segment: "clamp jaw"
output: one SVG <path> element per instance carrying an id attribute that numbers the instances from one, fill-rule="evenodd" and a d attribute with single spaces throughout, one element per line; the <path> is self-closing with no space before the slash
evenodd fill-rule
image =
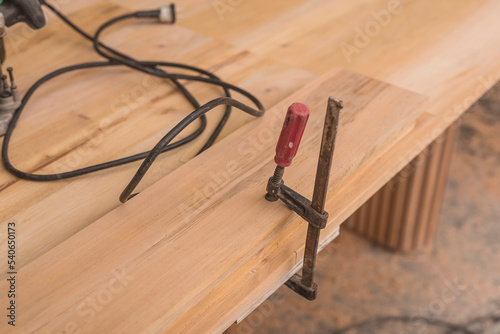
<path id="1" fill-rule="evenodd" d="M 302 275 L 294 274 L 285 284 L 295 292 L 309 300 L 317 299 L 317 285 L 313 282 L 315 265 L 319 242 L 320 231 L 326 226 L 328 219 L 328 213 L 324 211 L 329 178 L 334 149 L 342 102 L 329 97 L 318 164 L 312 202 L 292 189 L 284 185 L 283 179 L 284 169 L 289 166 L 297 151 L 310 112 L 305 105 L 296 103 L 289 107 L 276 149 L 275 161 L 277 165 L 274 175 L 268 180 L 266 198 L 270 202 L 280 200 L 309 223 L 305 248 Z"/>
<path id="2" fill-rule="evenodd" d="M 282 180 L 279 184 L 274 183 L 271 176 L 268 182 L 267 189 L 267 200 L 272 201 L 281 200 L 291 209 L 304 219 L 305 221 L 319 229 L 325 229 L 328 218 L 328 213 L 326 212 L 320 213 L 313 209 L 311 201 L 285 185 Z"/>

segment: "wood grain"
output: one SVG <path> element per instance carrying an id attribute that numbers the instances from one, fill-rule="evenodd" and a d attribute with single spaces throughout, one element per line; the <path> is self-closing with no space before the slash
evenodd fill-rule
<path id="1" fill-rule="evenodd" d="M 444 131 L 500 78 L 500 63 L 497 56 L 500 52 L 500 25 L 496 14 L 500 9 L 500 2 L 493 0 L 470 1 L 466 0 L 450 1 L 440 0 L 429 3 L 422 1 L 399 1 L 400 6 L 391 14 L 387 24 L 379 24 L 378 33 L 368 37 L 365 43 L 355 43 L 356 37 L 378 22 L 375 15 L 388 10 L 390 1 L 382 0 L 366 0 L 342 1 L 318 0 L 280 1 L 270 5 L 264 0 L 242 1 L 221 21 L 213 7 L 203 7 L 182 19 L 179 24 L 222 39 L 234 45 L 246 48 L 262 55 L 320 74 L 335 66 L 340 67 L 378 79 L 430 97 L 429 112 L 437 116 L 433 124 L 427 125 L 428 134 L 415 142 L 421 151 Z M 357 47 L 359 52 L 349 57 L 345 56 L 340 45 L 344 43 Z M 152 6 L 160 1 L 151 1 Z"/>
<path id="2" fill-rule="evenodd" d="M 500 77 L 500 37 L 499 2 L 495 0 L 467 1 L 402 1 L 400 11 L 351 58 L 342 53 L 343 42 L 353 45 L 359 31 L 378 20 L 372 15 L 388 9 L 388 1 L 376 0 L 331 1 L 323 0 L 264 1 L 258 0 L 235 2 L 223 18 L 216 12 L 213 0 L 185 0 L 180 5 L 186 10 L 176 26 L 159 26 L 153 21 L 109 31 L 104 38 L 106 42 L 140 57 L 182 61 L 210 69 L 230 82 L 243 85 L 270 107 L 334 66 L 339 66 L 431 97 L 428 107 L 420 110 L 411 129 L 397 141 L 384 146 L 387 151 L 377 160 L 353 166 L 348 177 L 338 184 L 330 204 L 338 214 L 332 227 L 344 220 L 437 138 Z M 14 163 L 28 170 L 55 172 L 98 162 L 148 149 L 177 120 L 191 107 L 169 87 L 159 86 L 148 92 L 148 99 L 135 101 L 127 111 L 127 118 L 112 108 L 119 99 L 129 96 L 134 87 L 143 86 L 145 78 L 126 71 L 114 70 L 112 77 L 103 72 L 83 73 L 54 82 L 40 92 L 25 111 L 13 140 Z M 34 265 L 41 255 L 47 268 L 52 266 L 45 254 L 63 242 L 65 251 L 71 248 L 66 240 L 75 240 L 72 250 L 85 249 L 87 243 L 102 242 L 102 254 L 112 252 L 98 236 L 107 231 L 100 223 L 93 227 L 95 221 L 118 206 L 117 195 L 138 165 L 132 165 L 74 180 L 43 184 L 15 180 L 0 167 L 0 245 L 6 241 L 5 224 L 12 219 L 18 221 L 23 247 L 19 249 L 20 267 Z M 22 24 L 11 28 L 7 37 L 7 65 L 14 65 L 22 92 L 37 78 L 54 68 L 74 62 L 97 59 L 88 45 L 49 14 L 49 25 L 35 33 Z M 234 263 L 233 283 L 245 277 L 250 285 L 239 294 L 223 293 L 217 295 L 228 299 L 215 322 L 210 322 L 210 312 L 188 313 L 176 326 L 197 327 L 189 319 L 203 318 L 199 325 L 217 332 L 246 312 L 297 264 L 301 252 L 273 253 L 274 242 L 289 250 L 303 243 L 303 233 L 294 229 L 289 238 L 269 238 L 263 243 L 271 257 L 257 257 L 255 266 L 265 268 L 260 275 L 246 277 L 254 268 Z M 165 3 L 159 0 L 68 1 L 54 0 L 55 4 L 91 33 L 105 19 L 132 9 L 154 8 Z M 125 257 L 117 256 L 118 263 L 101 261 L 102 255 L 86 260 L 82 256 L 74 268 L 98 275 L 71 283 L 74 289 L 90 283 L 79 296 L 92 295 L 98 285 L 113 279 L 113 269 L 126 262 Z M 143 189 L 171 173 L 190 159 L 202 144 L 201 140 L 161 158 L 143 183 Z M 223 136 L 227 136 L 250 120 L 235 112 Z M 153 224 L 156 230 L 147 233 L 163 235 L 168 232 L 163 225 L 154 225 L 158 216 L 145 216 L 142 224 Z M 192 85 L 191 89 L 205 99 L 220 95 L 219 91 Z M 139 225 L 130 230 L 110 236 L 109 240 L 126 240 L 140 230 Z M 116 219 L 114 229 L 123 222 L 121 213 L 133 214 L 121 207 L 107 219 Z M 211 248 L 199 251 L 198 260 L 217 261 L 211 255 Z M 208 296 L 203 296 L 207 310 L 219 305 Z M 363 85 L 354 100 L 365 106 Z M 388 226 L 379 226 L 375 232 L 380 239 Z M 209 128 L 215 124 L 220 112 L 209 118 Z M 144 301 L 155 294 L 149 289 L 139 300 Z M 153 275 L 160 268 L 144 268 L 144 273 Z M 349 196 L 361 183 L 365 189 Z M 434 217 L 439 210 L 438 202 L 432 209 Z M 245 184 L 255 191 L 261 193 L 258 186 Z M 46 269 L 40 264 L 29 272 Z M 228 221 L 219 217 L 219 225 L 226 225 Z M 47 306 L 59 299 L 46 299 Z M 221 282 L 208 276 L 206 282 Z M 152 329 L 162 328 L 162 324 L 154 323 Z M 393 214 L 388 210 L 381 212 L 382 216 Z M 419 231 L 418 240 L 426 238 Z M 164 301 L 155 301 L 163 306 L 169 301 Z M 187 233 L 194 225 L 181 230 Z M 155 188 L 160 195 L 166 190 Z M 204 204 L 202 195 L 196 201 Z M 139 211 L 149 207 L 149 201 Z M 323 234 L 332 235 L 333 229 Z M 435 158 L 429 164 L 438 164 Z"/>
<path id="3" fill-rule="evenodd" d="M 386 185 L 373 196 L 346 221 L 346 226 L 373 241 L 391 249 L 406 252 L 424 247 L 432 241 L 439 218 L 440 209 L 447 181 L 447 176 L 457 129 L 457 125 L 452 125 L 443 135 L 430 145 Z"/>
<path id="4" fill-rule="evenodd" d="M 19 324 L 24 331 L 59 332 L 75 324 L 86 332 L 178 332 L 223 331 L 255 302 L 244 298 L 261 284 L 272 287 L 301 261 L 306 224 L 283 205 L 267 202 L 263 198 L 266 181 L 273 169 L 274 144 L 287 106 L 295 101 L 302 101 L 310 107 L 312 112 L 295 166 L 285 173 L 285 183 L 307 196 L 311 193 L 327 97 L 331 94 L 346 101 L 342 117 L 327 206 L 331 219 L 322 236 L 327 239 L 347 217 L 383 184 L 375 171 L 381 162 L 390 162 L 386 157 L 395 153 L 392 149 L 415 125 L 416 118 L 424 112 L 426 99 L 416 94 L 349 72 L 334 70 L 270 109 L 264 117 L 249 123 L 226 138 L 213 148 L 211 154 L 195 158 L 150 187 L 132 200 L 116 209 L 21 269 L 19 276 L 25 278 L 19 283 L 25 297 L 20 296 L 25 321 Z M 109 291 L 109 282 L 115 282 L 117 275 L 127 276 L 126 285 L 115 295 Z M 106 294 L 110 295 L 105 307 L 91 314 L 87 307 Z M 149 306 L 142 308 L 135 307 L 144 304 Z"/>
<path id="5" fill-rule="evenodd" d="M 170 85 L 126 69 L 117 68 L 100 71 L 85 71 L 57 79 L 35 95 L 22 116 L 11 141 L 11 160 L 17 168 L 42 174 L 67 171 L 149 150 L 175 124 L 192 110 L 192 106 Z M 6 242 L 6 224 L 13 220 L 21 223 L 19 232 L 28 247 L 20 248 L 19 268 L 27 264 L 119 205 L 118 196 L 139 166 L 138 162 L 106 171 L 68 180 L 41 183 L 17 180 L 0 166 L 0 226 L 0 245 Z M 181 27 L 153 24 L 132 25 L 105 35 L 104 39 L 125 52 L 136 54 L 138 48 L 146 50 L 150 58 L 186 62 L 211 70 L 231 83 L 240 85 L 260 97 L 265 107 L 270 107 L 317 76 L 311 73 L 269 60 Z M 56 67 L 88 60 L 97 60 L 89 44 L 58 21 L 52 21 L 21 49 L 19 55 L 10 53 L 9 64 L 20 70 L 18 84 L 24 90 L 40 75 Z M 144 189 L 183 164 L 197 153 L 222 115 L 222 107 L 208 114 L 207 131 L 198 139 L 180 149 L 171 151 L 159 158 L 154 169 L 147 175 L 139 190 Z M 83 25 L 92 27 L 109 16 L 124 12 L 123 8 L 105 3 L 89 7 L 84 13 L 75 16 Z M 187 87 L 203 102 L 221 95 L 220 88 L 188 83 Z M 235 109 L 219 138 L 223 138 L 252 119 Z M 55 63 L 52 54 L 37 59 L 37 71 L 25 66 L 31 53 L 42 53 L 46 48 L 59 51 L 63 54 Z M 134 44 L 128 39 L 132 33 L 137 34 L 146 33 L 148 38 L 135 38 Z M 7 263 L 1 262 L 0 271 L 5 276 Z M 182 137 L 193 131 L 197 124 L 188 128 Z M 94 18 L 90 13 L 102 13 Z M 64 41 L 63 46 L 53 44 Z M 169 30 L 167 37 L 164 28 Z"/>

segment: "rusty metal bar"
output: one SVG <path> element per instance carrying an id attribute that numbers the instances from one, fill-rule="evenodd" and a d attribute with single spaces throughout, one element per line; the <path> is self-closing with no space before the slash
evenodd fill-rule
<path id="1" fill-rule="evenodd" d="M 319 213 L 323 215 L 328 188 L 329 178 L 332 162 L 335 145 L 336 137 L 339 121 L 340 112 L 343 106 L 342 102 L 330 97 L 328 101 L 327 109 L 324 126 L 320 153 L 319 158 L 311 207 Z M 312 287 L 314 278 L 314 273 L 317 251 L 319 243 L 320 229 L 313 225 L 309 224 L 307 233 L 302 276 L 302 284 L 308 287 Z"/>

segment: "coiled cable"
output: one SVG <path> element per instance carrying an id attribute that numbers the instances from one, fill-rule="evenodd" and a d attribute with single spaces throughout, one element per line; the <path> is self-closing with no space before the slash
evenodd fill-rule
<path id="1" fill-rule="evenodd" d="M 41 0 L 41 4 L 45 6 L 70 27 L 92 43 L 97 54 L 106 59 L 106 61 L 87 62 L 64 67 L 54 71 L 42 77 L 31 86 L 23 97 L 20 106 L 15 112 L 5 134 L 2 146 L 2 161 L 7 171 L 19 178 L 34 181 L 51 181 L 71 178 L 99 171 L 144 159 L 144 161 L 120 197 L 120 201 L 124 202 L 131 198 L 133 191 L 159 154 L 177 148 L 194 140 L 200 136 L 206 128 L 207 122 L 205 113 L 221 105 L 226 105 L 224 113 L 207 141 L 197 154 L 203 152 L 213 144 L 227 122 L 233 107 L 257 117 L 262 116 L 265 110 L 260 101 L 250 93 L 243 89 L 223 81 L 212 73 L 197 67 L 185 64 L 161 61 L 139 61 L 101 42 L 100 37 L 106 29 L 119 22 L 130 19 L 153 18 L 160 18 L 161 10 L 139 11 L 119 16 L 108 20 L 99 27 L 93 37 L 80 28 L 48 2 Z M 122 66 L 170 81 L 179 90 L 195 109 L 168 132 L 152 150 L 110 161 L 70 171 L 51 174 L 36 174 L 22 171 L 13 166 L 9 158 L 9 144 L 16 125 L 23 111 L 38 88 L 48 81 L 64 74 L 79 70 L 105 67 Z M 218 86 L 223 89 L 225 96 L 201 105 L 193 95 L 179 80 L 196 81 Z M 177 141 L 172 142 L 187 126 L 199 119 L 200 123 L 197 129 L 187 136 Z M 231 91 L 237 92 L 248 98 L 255 105 L 255 109 L 231 97 Z M 162 68 L 177 68 L 195 72 L 198 75 L 191 75 L 168 72 Z M 171 13 L 171 24 L 175 23 L 175 7 L 172 3 L 168 8 Z"/>

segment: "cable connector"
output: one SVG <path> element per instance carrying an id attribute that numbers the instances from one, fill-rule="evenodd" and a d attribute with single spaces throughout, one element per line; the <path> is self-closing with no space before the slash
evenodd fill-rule
<path id="1" fill-rule="evenodd" d="M 135 13 L 136 16 L 142 18 L 158 18 L 158 19 L 161 23 L 174 24 L 176 20 L 176 15 L 175 6 L 173 3 L 168 6 L 163 6 L 156 10 L 143 11 L 139 11 Z"/>
<path id="2" fill-rule="evenodd" d="M 160 10 L 159 16 L 158 18 L 160 22 L 165 23 L 174 24 L 176 20 L 176 16 L 175 3 L 174 5 L 173 3 L 168 6 L 164 6 L 160 7 L 159 12 Z"/>

